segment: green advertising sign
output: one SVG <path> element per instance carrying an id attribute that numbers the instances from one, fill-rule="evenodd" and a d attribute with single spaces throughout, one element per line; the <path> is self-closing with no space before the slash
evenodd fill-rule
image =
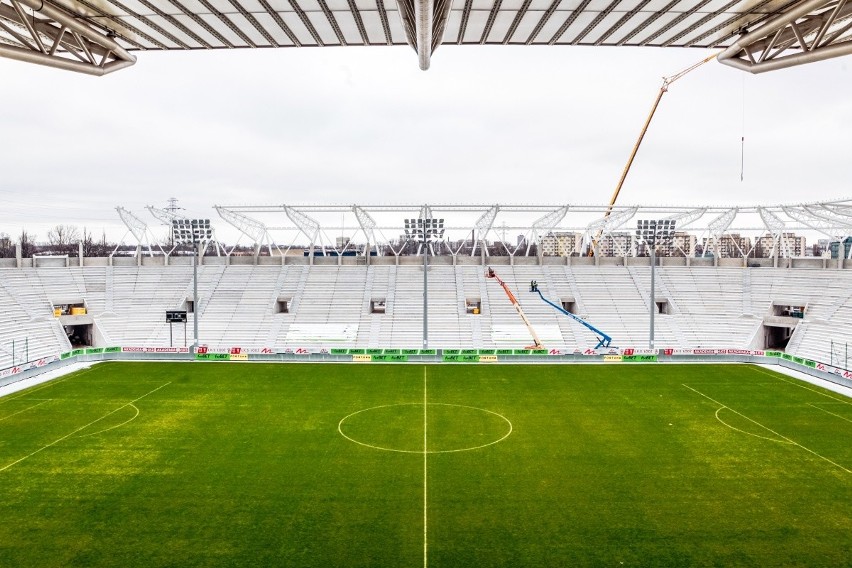
<path id="1" fill-rule="evenodd" d="M 622 361 L 631 362 L 657 362 L 657 355 L 622 355 Z"/>
<path id="2" fill-rule="evenodd" d="M 103 349 L 104 354 L 105 353 L 110 353 L 121 352 L 121 347 L 117 347 L 113 346 L 115 347 L 107 347 Z"/>
<path id="3" fill-rule="evenodd" d="M 230 353 L 206 353 L 202 354 L 196 353 L 196 360 L 230 360 Z"/>
<path id="4" fill-rule="evenodd" d="M 474 363 L 479 362 L 479 355 L 451 355 L 443 354 L 443 362 Z"/>
<path id="5" fill-rule="evenodd" d="M 408 355 L 387 355 L 383 354 L 381 355 L 372 355 L 372 362 L 408 362 Z"/>
<path id="6" fill-rule="evenodd" d="M 348 353 L 348 350 L 343 348 L 332 348 L 330 351 L 331 354 L 338 355 L 344 355 Z"/>

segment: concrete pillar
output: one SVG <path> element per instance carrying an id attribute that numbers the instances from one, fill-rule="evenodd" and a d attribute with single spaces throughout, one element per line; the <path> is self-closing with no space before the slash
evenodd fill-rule
<path id="1" fill-rule="evenodd" d="M 81 240 L 78 244 L 78 250 L 79 266 L 82 267 L 84 266 L 84 255 L 83 257 L 84 251 L 83 243 Z"/>
<path id="2" fill-rule="evenodd" d="M 22 246 L 19 240 L 15 245 L 16 267 L 20 269 L 22 266 Z"/>

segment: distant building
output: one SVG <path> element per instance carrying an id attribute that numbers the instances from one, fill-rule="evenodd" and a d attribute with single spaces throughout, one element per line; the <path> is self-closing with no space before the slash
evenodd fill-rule
<path id="1" fill-rule="evenodd" d="M 702 251 L 705 256 L 714 256 L 720 258 L 733 258 L 742 257 L 749 253 L 752 247 L 750 238 L 742 236 L 738 233 L 726 233 L 721 236 L 718 243 L 718 250 L 716 250 L 717 244 L 715 239 L 711 238 L 704 238 L 702 241 Z"/>
<path id="2" fill-rule="evenodd" d="M 550 256 L 558 256 L 567 257 L 578 251 L 581 243 L 582 234 L 571 232 L 551 232 L 540 238 L 540 244 L 543 255 Z"/>
<path id="3" fill-rule="evenodd" d="M 606 235 L 598 241 L 598 248 L 600 256 L 626 256 L 630 254 L 633 240 L 633 235 L 629 232 L 614 232 Z"/>
<path id="4" fill-rule="evenodd" d="M 778 243 L 778 256 L 799 257 L 806 256 L 806 238 L 803 236 L 798 236 L 794 233 L 782 233 Z M 772 234 L 767 233 L 757 239 L 755 246 L 754 257 L 759 258 L 768 258 L 775 256 L 775 239 Z"/>
<path id="5" fill-rule="evenodd" d="M 846 237 L 842 242 L 836 241 L 830 243 L 831 258 L 836 259 L 842 256 L 842 258 L 850 258 L 850 253 L 852 253 L 852 237 Z"/>
<path id="6" fill-rule="evenodd" d="M 696 235 L 685 232 L 676 232 L 670 241 L 663 243 L 657 247 L 657 255 L 662 256 L 677 257 L 694 256 L 696 248 L 697 240 Z"/>

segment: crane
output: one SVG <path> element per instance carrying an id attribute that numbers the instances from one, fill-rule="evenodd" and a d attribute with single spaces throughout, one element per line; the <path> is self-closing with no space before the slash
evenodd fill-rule
<path id="1" fill-rule="evenodd" d="M 609 202 L 608 206 L 604 215 L 604 219 L 609 217 L 615 204 L 640 146 L 648 129 L 652 119 L 664 94 L 668 91 L 668 87 L 673 83 L 687 74 L 715 58 L 717 54 L 713 54 L 685 69 L 669 77 L 663 77 L 663 81 L 649 114 L 640 132 L 638 139 L 634 145 L 620 178 Z M 594 250 L 597 243 L 600 238 L 603 229 L 598 229 L 589 248 L 588 256 L 594 256 Z"/>
<path id="2" fill-rule="evenodd" d="M 499 278 L 490 266 L 485 273 L 486 278 L 495 279 L 499 285 L 503 288 L 513 306 L 523 321 L 534 341 L 534 345 L 524 347 L 527 349 L 544 349 L 535 331 L 523 311 L 518 301 L 508 286 L 503 280 Z"/>
<path id="3" fill-rule="evenodd" d="M 530 285 L 530 292 L 537 292 L 542 300 L 549 305 L 583 325 L 594 333 L 599 336 L 597 344 L 594 349 L 598 349 L 602 347 L 609 347 L 612 340 L 610 336 L 595 327 L 586 321 L 553 302 L 544 297 L 542 293 L 538 288 L 538 284 L 536 281 L 532 281 Z"/>

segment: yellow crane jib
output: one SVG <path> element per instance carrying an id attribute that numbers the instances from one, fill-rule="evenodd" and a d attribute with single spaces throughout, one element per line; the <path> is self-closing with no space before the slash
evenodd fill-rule
<path id="1" fill-rule="evenodd" d="M 629 172 L 635 157 L 647 131 L 653 117 L 663 96 L 667 91 L 670 85 L 687 74 L 715 58 L 717 54 L 713 54 L 685 69 L 671 76 L 663 78 L 663 82 L 658 92 L 648 116 L 634 145 L 614 191 L 609 202 L 607 209 L 604 215 L 604 219 L 609 217 L 616 202 L 620 192 Z M 594 256 L 596 247 L 603 230 L 601 227 L 595 234 L 589 247 L 588 256 Z"/>

